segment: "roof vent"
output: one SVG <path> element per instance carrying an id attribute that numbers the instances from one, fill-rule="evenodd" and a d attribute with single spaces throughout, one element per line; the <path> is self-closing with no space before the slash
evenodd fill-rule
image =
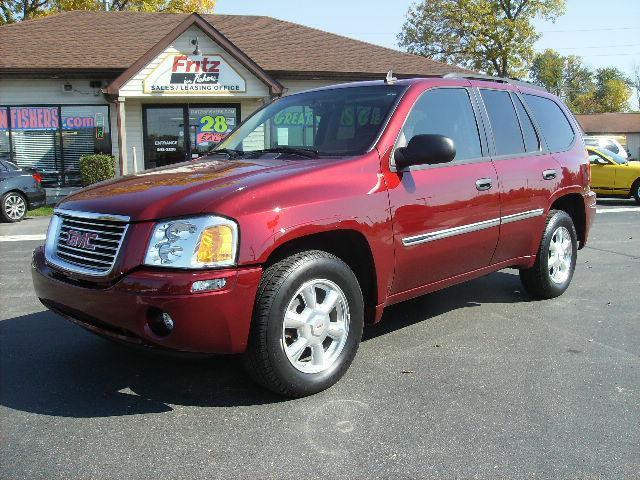
<path id="1" fill-rule="evenodd" d="M 393 76 L 393 74 L 392 70 L 389 70 L 387 74 L 385 79 L 385 83 L 391 85 L 395 84 L 397 80 L 397 78 Z"/>

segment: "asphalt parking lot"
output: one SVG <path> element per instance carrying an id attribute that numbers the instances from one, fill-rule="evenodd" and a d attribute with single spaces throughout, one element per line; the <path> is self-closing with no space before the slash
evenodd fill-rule
<path id="1" fill-rule="evenodd" d="M 548 301 L 533 301 L 522 292 L 516 270 L 508 270 L 389 308 L 381 324 L 368 328 L 353 366 L 342 381 L 326 392 L 305 399 L 285 400 L 255 387 L 245 375 L 237 358 L 182 359 L 132 351 L 99 339 L 44 309 L 33 295 L 29 271 L 30 253 L 46 229 L 47 219 L 30 219 L 19 225 L 0 225 L 0 339 L 1 345 L 0 436 L 0 477 L 9 479 L 106 478 L 539 478 L 640 478 L 640 212 L 632 201 L 602 200 L 588 247 L 580 251 L 573 284 L 562 297 Z"/>

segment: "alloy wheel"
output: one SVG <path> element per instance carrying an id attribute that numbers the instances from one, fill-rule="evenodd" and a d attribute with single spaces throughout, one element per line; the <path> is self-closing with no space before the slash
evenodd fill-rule
<path id="1" fill-rule="evenodd" d="M 26 211 L 26 204 L 24 198 L 20 195 L 16 193 L 11 193 L 5 198 L 4 205 L 4 210 L 6 214 L 11 220 L 16 221 L 22 218 Z"/>
<path id="2" fill-rule="evenodd" d="M 300 371 L 306 373 L 317 373 L 327 370 L 337 359 L 345 346 L 348 337 L 350 320 L 348 303 L 345 295 L 338 285 L 327 279 L 314 279 L 303 284 L 295 293 L 289 303 L 284 315 L 282 344 L 286 355 L 291 364 Z"/>
<path id="3" fill-rule="evenodd" d="M 548 260 L 548 270 L 550 279 L 557 284 L 562 284 L 566 282 L 570 274 L 573 254 L 573 248 L 570 233 L 566 227 L 560 226 L 554 231 L 549 245 Z"/>

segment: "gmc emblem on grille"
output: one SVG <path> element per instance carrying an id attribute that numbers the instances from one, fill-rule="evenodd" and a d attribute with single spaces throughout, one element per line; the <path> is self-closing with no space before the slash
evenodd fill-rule
<path id="1" fill-rule="evenodd" d="M 75 230 L 69 230 L 61 233 L 60 237 L 60 241 L 65 244 L 69 246 L 83 249 L 88 250 L 95 250 L 96 246 L 91 241 L 98 239 L 98 234 L 89 232 L 82 232 Z"/>

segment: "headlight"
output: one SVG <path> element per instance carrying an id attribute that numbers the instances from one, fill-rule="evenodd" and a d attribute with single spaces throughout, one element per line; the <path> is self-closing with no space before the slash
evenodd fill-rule
<path id="1" fill-rule="evenodd" d="M 234 265 L 238 244 L 238 228 L 236 223 L 229 219 L 213 216 L 206 216 L 177 219 L 157 223 L 154 228 L 145 257 L 145 265 L 193 269 Z"/>

